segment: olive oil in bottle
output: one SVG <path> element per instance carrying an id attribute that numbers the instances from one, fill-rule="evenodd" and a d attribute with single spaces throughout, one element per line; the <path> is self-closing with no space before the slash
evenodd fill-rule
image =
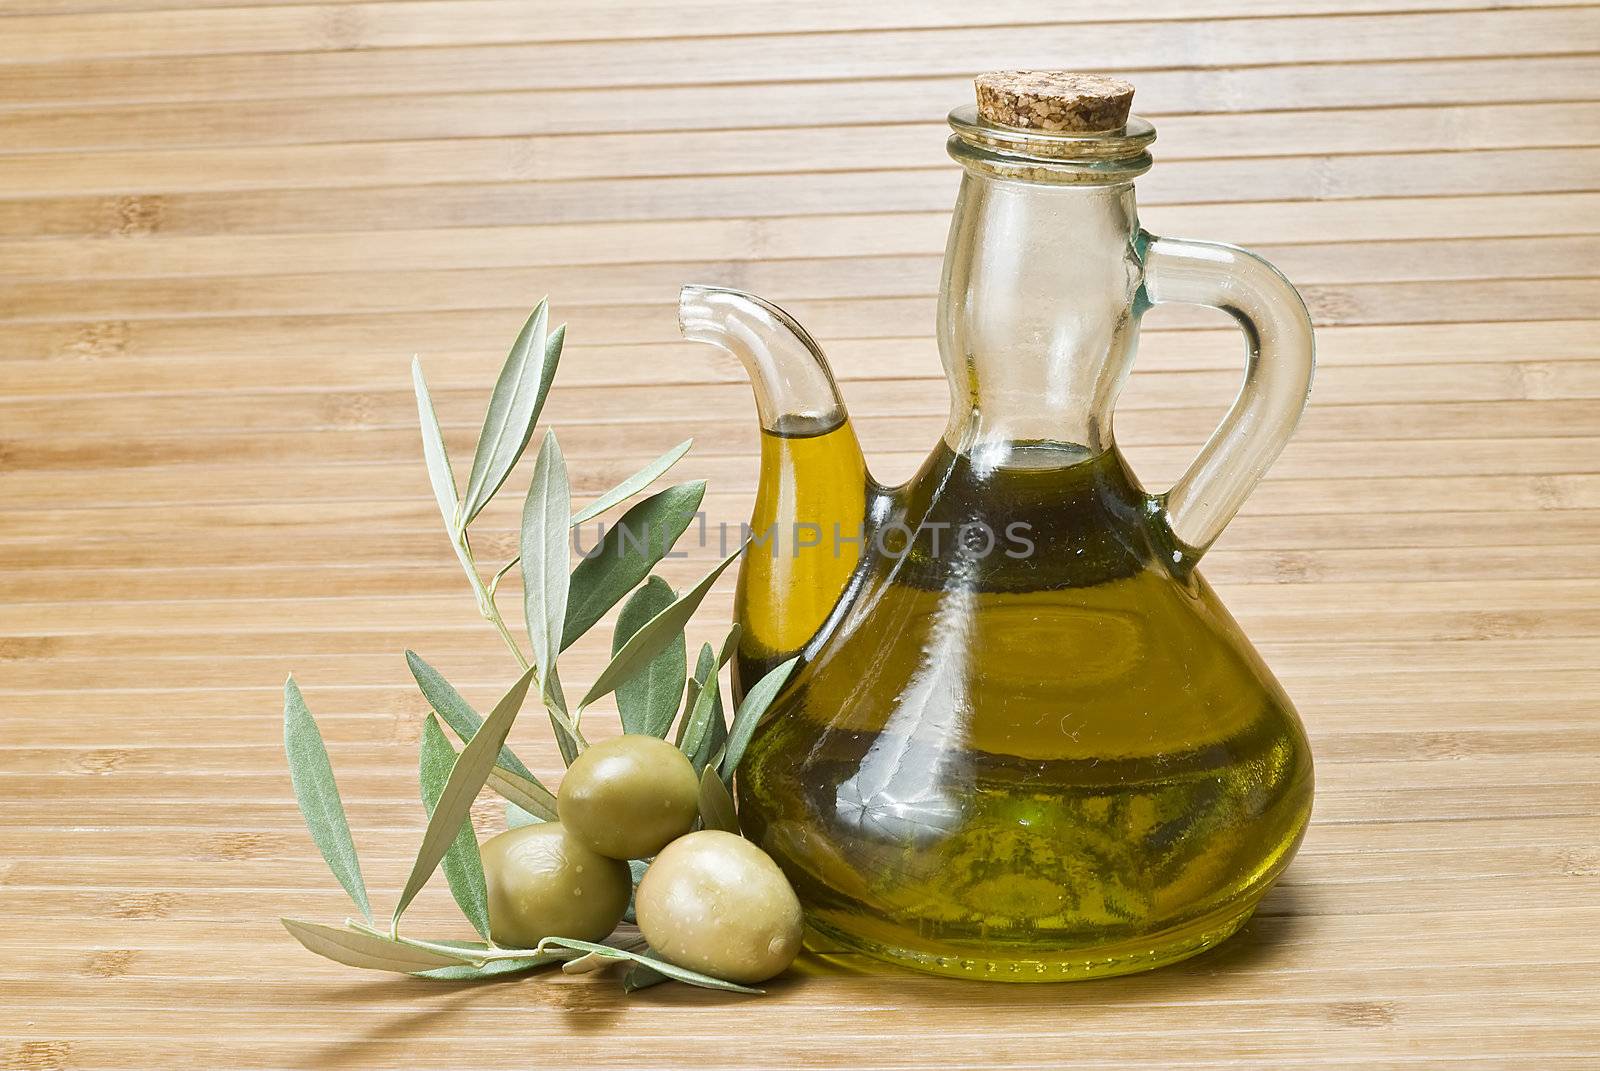
<path id="1" fill-rule="evenodd" d="M 819 631 L 857 565 L 868 505 L 864 464 L 854 429 L 847 420 L 817 434 L 783 434 L 761 430 L 759 490 L 750 524 L 751 544 L 742 563 L 736 600 L 743 629 L 735 670 L 737 687 L 748 687 L 777 664 L 793 656 Z"/>
<path id="2" fill-rule="evenodd" d="M 1293 853 L 1308 818 L 1312 784 L 1309 751 L 1292 708 L 1209 587 L 1194 574 L 1114 448 L 1094 456 L 1062 444 L 1024 443 L 979 460 L 941 448 L 909 485 L 889 496 L 838 613 L 750 747 L 741 776 L 741 813 L 751 836 L 777 858 L 796 884 L 815 929 L 847 945 L 940 973 L 1046 980 L 1137 970 L 1189 954 L 1239 926 Z M 840 581 L 831 546 L 804 549 L 778 583 L 825 583 L 805 605 L 794 588 L 782 597 L 811 615 L 788 635 L 753 630 L 776 648 L 799 641 Z M 799 467 L 837 464 L 826 442 L 846 427 L 786 446 L 781 463 Z M 827 487 L 815 472 L 802 472 L 802 486 Z M 745 613 L 754 624 L 763 604 L 751 599 Z"/>

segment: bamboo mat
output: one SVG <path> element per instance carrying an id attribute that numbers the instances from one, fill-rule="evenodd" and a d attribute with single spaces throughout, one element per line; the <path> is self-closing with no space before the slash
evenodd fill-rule
<path id="1" fill-rule="evenodd" d="M 1156 0 L 1113 10 L 1086 0 L 886 3 L 353 0 L 246 6 L 248 0 L 0 0 L 0 912 L 0 1068 L 625 1067 L 1594 1068 L 1600 1064 L 1600 267 L 1600 16 L 1592 5 L 1506 0 Z M 380 909 L 399 887 L 421 832 L 414 753 L 423 709 L 399 653 L 413 646 L 485 705 L 515 674 L 478 617 L 438 523 L 422 467 L 407 362 L 420 353 L 455 457 L 468 456 L 493 374 L 528 308 L 544 293 L 572 328 L 548 412 L 585 498 L 689 434 L 697 446 L 677 472 L 711 480 L 710 519 L 738 522 L 753 495 L 755 424 L 742 374 L 717 352 L 677 342 L 672 304 L 681 281 L 751 288 L 789 307 L 829 349 L 879 478 L 907 476 L 941 429 L 946 395 L 930 333 L 940 254 L 959 169 L 944 158 L 942 118 L 981 68 L 1032 65 L 1125 72 L 1161 136 L 1139 196 L 1151 231 L 1252 244 L 1299 282 L 1318 323 L 1321 369 L 1302 430 L 1206 563 L 1206 571 L 1299 704 L 1318 756 L 1316 818 L 1298 859 L 1242 936 L 1183 966 L 1071 987 L 961 984 L 811 958 L 756 1002 L 667 985 L 624 999 L 614 978 L 527 979 L 471 988 L 364 974 L 317 961 L 282 933 L 280 913 L 337 919 L 347 909 L 295 813 L 281 752 L 281 680 L 292 668 L 323 725 Z M 1152 313 L 1117 432 L 1152 487 L 1182 470 L 1239 383 L 1241 340 L 1215 315 L 1164 308 Z M 522 476 L 479 523 L 481 562 L 510 557 Z M 413 910 L 418 932 L 461 930 L 439 881 Z M 540 773 L 556 774 L 555 753 L 530 718 L 515 739 Z M 729 611 L 723 584 L 690 633 L 711 640 Z M 581 689 L 603 653 L 585 645 L 563 675 Z M 665 569 L 676 585 L 704 571 L 714 547 Z"/>

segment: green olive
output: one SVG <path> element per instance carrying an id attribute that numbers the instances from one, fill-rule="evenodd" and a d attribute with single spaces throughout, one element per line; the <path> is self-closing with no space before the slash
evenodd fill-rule
<path id="1" fill-rule="evenodd" d="M 506 831 L 482 843 L 480 850 L 487 887 L 491 935 L 496 942 L 509 947 L 530 948 L 546 937 L 557 936 L 597 942 L 612 933 L 627 908 L 632 886 L 631 875 L 626 863 L 597 854 L 558 822 L 533 824 Z"/>
<path id="2" fill-rule="evenodd" d="M 589 745 L 566 771 L 559 789 L 557 805 L 561 823 L 598 853 L 617 860 L 648 858 L 693 828 L 699 809 L 699 780 L 689 759 L 674 745 L 653 736 L 630 734 Z"/>
<path id="3" fill-rule="evenodd" d="M 703 829 L 672 842 L 650 864 L 635 894 L 635 913 L 642 933 L 654 953 L 677 965 L 735 982 L 759 982 L 780 973 L 796 958 L 803 934 L 801 908 L 792 886 L 772 859 L 757 846 L 733 833 Z"/>

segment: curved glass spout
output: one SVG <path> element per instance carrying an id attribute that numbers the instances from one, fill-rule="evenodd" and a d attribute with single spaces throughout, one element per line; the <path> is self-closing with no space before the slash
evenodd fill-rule
<path id="1" fill-rule="evenodd" d="M 733 686 L 739 695 L 770 669 L 805 649 L 819 634 L 848 585 L 865 546 L 867 514 L 876 492 L 826 360 L 817 345 L 791 315 L 754 295 L 717 287 L 685 286 L 680 295 L 679 320 L 685 338 L 714 345 L 738 358 L 752 381 L 761 428 L 760 476 L 751 520 L 744 534 L 752 543 L 741 564 L 734 615 L 742 628 Z"/>
<path id="2" fill-rule="evenodd" d="M 715 286 L 687 285 L 680 290 L 679 327 L 686 340 L 711 344 L 740 359 L 755 392 L 758 417 L 764 430 L 783 436 L 815 435 L 833 429 L 846 421 L 845 408 L 823 353 L 802 326 L 784 310 L 752 294 Z"/>

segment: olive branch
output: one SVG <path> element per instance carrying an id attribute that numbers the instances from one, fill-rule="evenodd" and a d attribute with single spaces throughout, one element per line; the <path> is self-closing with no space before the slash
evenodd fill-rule
<path id="1" fill-rule="evenodd" d="M 546 431 L 535 457 L 522 511 L 518 554 L 485 579 L 471 547 L 471 525 L 504 486 L 532 441 L 560 360 L 566 325 L 549 330 L 546 300 L 526 320 L 503 365 L 488 403 L 465 490 L 459 489 L 419 359 L 411 362 L 425 464 L 444 526 L 482 617 L 495 629 L 521 673 L 487 716 L 480 716 L 439 672 L 413 651 L 405 652 L 409 670 L 431 710 L 420 737 L 419 782 L 428 823 L 412 868 L 386 926 L 377 925 L 323 737 L 292 675 L 284 687 L 285 749 L 297 802 L 326 863 L 362 914 L 337 925 L 285 918 L 282 924 L 306 949 L 345 965 L 444 979 L 484 978 L 564 963 L 567 970 L 588 970 L 614 959 L 630 962 L 623 986 L 629 991 L 669 979 L 723 991 L 760 992 L 651 957 L 636 936 L 616 936 L 602 944 L 549 937 L 534 948 L 497 948 L 489 934 L 486 882 L 469 809 L 485 786 L 505 799 L 509 825 L 556 820 L 555 796 L 507 746 L 506 739 L 531 690 L 544 708 L 566 765 L 587 747 L 581 719 L 592 703 L 614 694 L 623 731 L 666 738 L 677 724 L 674 740 L 700 777 L 702 825 L 736 832 L 731 783 L 757 723 L 787 681 L 795 661 L 776 667 L 751 689 L 728 721 L 719 677 L 738 643 L 736 624 L 718 650 L 704 644 L 690 675 L 684 629 L 713 585 L 744 548 L 727 556 L 681 596 L 653 570 L 690 525 L 704 498 L 704 481 L 675 484 L 633 503 L 569 573 L 570 529 L 637 498 L 688 453 L 693 441 L 685 439 L 574 513 L 566 464 L 554 431 Z M 481 942 L 423 940 L 401 935 L 400 919 L 438 869 L 444 870 L 452 896 Z M 609 660 L 573 710 L 560 681 L 558 656 L 619 605 Z M 527 652 L 506 622 L 496 601 L 501 582 L 514 568 L 521 571 Z M 441 721 L 463 742 L 459 755 L 440 727 Z M 645 866 L 631 863 L 636 886 Z"/>

